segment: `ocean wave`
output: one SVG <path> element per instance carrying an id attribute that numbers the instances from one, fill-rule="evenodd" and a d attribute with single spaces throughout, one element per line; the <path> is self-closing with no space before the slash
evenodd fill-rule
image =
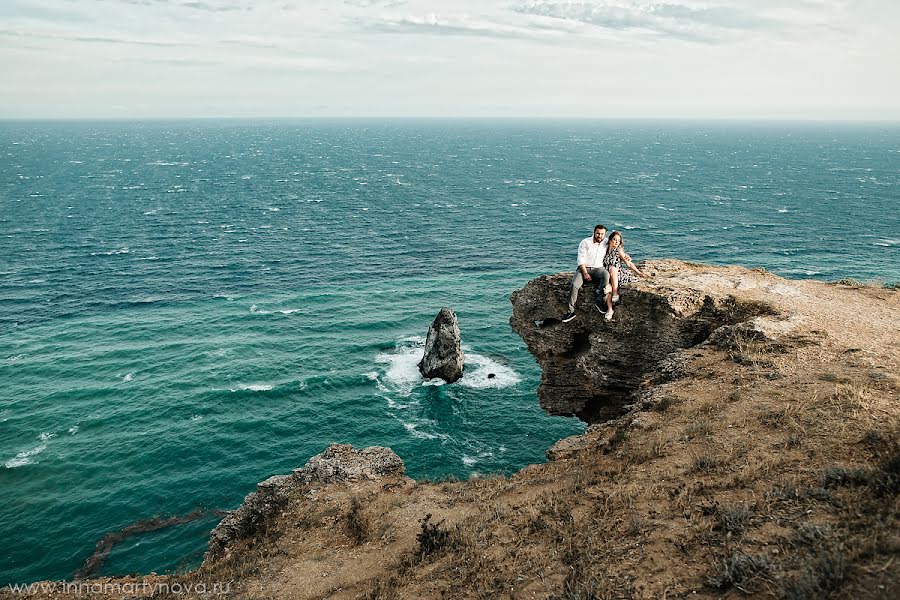
<path id="1" fill-rule="evenodd" d="M 94 256 L 110 256 L 130 253 L 129 247 L 123 247 L 118 249 L 103 252 L 97 251 L 99 252 L 93 252 L 89 255 Z"/>
<path id="2" fill-rule="evenodd" d="M 237 388 L 229 388 L 229 392 L 247 391 L 260 392 L 273 390 L 276 386 L 272 384 L 238 384 Z"/>
<path id="3" fill-rule="evenodd" d="M 269 310 L 259 308 L 255 303 L 250 307 L 249 312 L 253 314 L 264 315 L 269 315 L 277 313 L 277 314 L 288 315 L 294 314 L 303 310 L 299 308 L 288 308 Z"/>
<path id="4" fill-rule="evenodd" d="M 17 453 L 14 458 L 8 460 L 3 464 L 7 469 L 11 469 L 34 463 L 35 457 L 46 449 L 46 444 L 41 444 L 39 446 Z"/>
<path id="5" fill-rule="evenodd" d="M 465 466 L 470 467 L 481 461 L 486 458 L 490 458 L 494 456 L 494 453 L 490 451 L 483 451 L 478 453 L 474 456 L 464 453 L 461 458 L 461 461 Z"/>

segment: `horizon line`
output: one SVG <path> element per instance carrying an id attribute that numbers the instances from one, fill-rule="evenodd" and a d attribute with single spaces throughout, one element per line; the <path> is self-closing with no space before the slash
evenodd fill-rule
<path id="1" fill-rule="evenodd" d="M 900 117 L 886 118 L 840 117 L 793 117 L 739 116 L 717 117 L 652 116 L 614 117 L 580 116 L 538 116 L 534 115 L 514 116 L 492 115 L 416 115 L 410 116 L 388 115 L 316 115 L 296 116 L 274 115 L 267 116 L 259 115 L 226 115 L 204 116 L 189 115 L 179 116 L 0 116 L 0 122 L 39 121 L 94 121 L 204 121 L 291 120 L 342 120 L 371 121 L 375 120 L 388 121 L 435 120 L 452 121 L 633 121 L 702 122 L 758 122 L 843 123 L 900 124 Z"/>

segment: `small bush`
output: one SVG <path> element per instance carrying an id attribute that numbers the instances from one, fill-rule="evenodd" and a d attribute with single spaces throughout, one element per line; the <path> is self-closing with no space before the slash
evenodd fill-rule
<path id="1" fill-rule="evenodd" d="M 659 400 L 659 401 L 652 405 L 652 410 L 662 413 L 667 411 L 673 404 L 673 398 L 666 396 Z"/>
<path id="2" fill-rule="evenodd" d="M 693 421 L 684 428 L 684 438 L 687 440 L 691 440 L 709 436 L 712 431 L 712 426 L 710 420 L 706 419 L 699 419 Z"/>
<path id="3" fill-rule="evenodd" d="M 357 497 L 353 497 L 350 504 L 350 508 L 347 515 L 345 523 L 345 529 L 348 536 L 355 544 L 362 544 L 369 538 L 369 523 L 362 511 L 361 505 Z"/>
<path id="4" fill-rule="evenodd" d="M 825 488 L 867 486 L 871 482 L 871 474 L 868 469 L 834 466 L 826 468 L 822 476 L 822 486 Z"/>
<path id="5" fill-rule="evenodd" d="M 417 553 L 420 559 L 425 558 L 440 552 L 450 547 L 452 540 L 452 535 L 450 531 L 441 529 L 444 519 L 437 523 L 431 523 L 432 514 L 428 512 L 421 522 L 421 531 L 417 536 L 418 548 Z"/>
<path id="6" fill-rule="evenodd" d="M 607 444 L 603 450 L 604 453 L 608 453 L 613 451 L 620 447 L 624 443 L 627 438 L 627 430 L 624 428 L 618 428 L 615 432 L 609 439 Z"/>
<path id="7" fill-rule="evenodd" d="M 812 546 L 822 540 L 832 537 L 832 529 L 830 525 L 826 524 L 805 523 L 798 528 L 794 533 L 790 541 L 795 545 L 802 546 Z"/>
<path id="8" fill-rule="evenodd" d="M 823 598 L 837 590 L 846 578 L 846 563 L 843 555 L 839 550 L 831 549 L 821 551 L 802 567 L 797 576 L 782 583 L 782 596 L 787 600 L 816 600 Z"/>
<path id="9" fill-rule="evenodd" d="M 834 282 L 835 285 L 843 285 L 853 287 L 858 287 L 862 284 L 859 281 L 853 278 L 843 278 Z"/>
<path id="10" fill-rule="evenodd" d="M 768 500 L 785 501 L 805 501 L 809 500 L 824 501 L 832 500 L 830 491 L 822 487 L 806 488 L 799 488 L 789 485 L 786 485 L 774 488 L 765 495 Z"/>
<path id="11" fill-rule="evenodd" d="M 719 521 L 717 528 L 725 532 L 737 535 L 742 534 L 746 527 L 750 522 L 752 514 L 751 511 L 744 507 L 739 507 L 731 509 L 719 511 Z"/>
<path id="12" fill-rule="evenodd" d="M 707 578 L 707 585 L 720 590 L 736 587 L 744 591 L 751 591 L 751 587 L 755 580 L 767 574 L 772 569 L 772 563 L 766 555 L 748 555 L 738 551 L 720 562 L 717 572 Z"/>
<path id="13" fill-rule="evenodd" d="M 695 457 L 693 464 L 694 471 L 705 472 L 711 472 L 715 470 L 718 464 L 715 458 L 707 455 Z"/>

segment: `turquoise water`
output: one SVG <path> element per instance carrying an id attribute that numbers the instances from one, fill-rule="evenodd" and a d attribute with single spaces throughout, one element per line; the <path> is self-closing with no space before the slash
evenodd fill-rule
<path id="1" fill-rule="evenodd" d="M 898 125 L 465 121 L 177 121 L 169 122 L 0 122 L 0 515 L 0 583 L 69 577 L 104 533 L 155 514 L 185 514 L 197 506 L 232 509 L 263 478 L 299 466 L 331 442 L 391 446 L 416 478 L 512 471 L 542 458 L 555 439 L 583 431 L 578 421 L 542 415 L 535 397 L 540 371 L 508 324 L 510 293 L 538 274 L 571 269 L 577 243 L 597 221 L 624 231 L 626 247 L 635 258 L 673 256 L 696 261 L 760 266 L 789 277 L 900 280 L 900 129 Z M 215 516 L 194 523 L 135 537 L 116 547 L 103 573 L 145 572 L 198 564 Z M 467 351 L 466 377 L 458 384 L 441 386 L 419 380 L 415 366 L 428 324 L 442 305 L 457 310 Z"/>

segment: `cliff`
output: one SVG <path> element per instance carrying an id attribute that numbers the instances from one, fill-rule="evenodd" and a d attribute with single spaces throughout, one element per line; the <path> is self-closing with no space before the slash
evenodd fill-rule
<path id="1" fill-rule="evenodd" d="M 595 287 L 587 284 L 579 296 L 574 322 L 560 323 L 558 316 L 565 312 L 571 273 L 538 277 L 512 295 L 513 313 L 509 324 L 522 337 L 542 368 L 542 379 L 538 392 L 542 407 L 551 414 L 576 415 L 589 422 L 606 420 L 620 412 L 623 406 L 633 403 L 642 387 L 671 375 L 676 365 L 663 364 L 674 352 L 707 342 L 712 334 L 725 326 L 741 324 L 760 332 L 788 333 L 795 327 L 789 316 L 797 317 L 777 302 L 778 296 L 795 293 L 795 288 L 784 280 L 757 272 L 735 269 L 693 269 L 682 263 L 660 261 L 648 267 L 653 275 L 645 281 L 625 286 L 613 322 L 606 322 L 594 305 Z"/>
<path id="2" fill-rule="evenodd" d="M 900 326 L 900 292 L 883 288 L 785 280 L 762 271 L 658 261 L 643 265 L 654 276 L 627 288 L 611 323 L 591 306 L 591 289 L 582 290 L 576 321 L 560 324 L 570 273 L 540 277 L 513 294 L 512 324 L 544 370 L 538 398 L 554 414 L 576 414 L 591 424 L 583 435 L 561 440 L 548 451 L 548 463 L 528 466 L 512 476 L 441 482 L 414 482 L 403 475 L 402 464 L 388 449 L 357 451 L 344 446 L 332 447 L 297 472 L 265 481 L 214 533 L 206 560 L 197 572 L 154 578 L 172 585 L 232 581 L 227 598 L 720 598 L 900 598 Z M 191 593 L 171 597 L 210 597 Z"/>

